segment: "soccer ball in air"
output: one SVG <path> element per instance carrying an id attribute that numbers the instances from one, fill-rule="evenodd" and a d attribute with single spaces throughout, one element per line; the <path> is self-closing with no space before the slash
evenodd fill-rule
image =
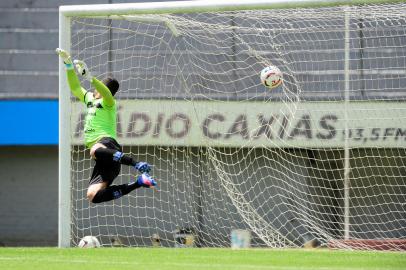
<path id="1" fill-rule="evenodd" d="M 78 247 L 83 248 L 97 248 L 101 246 L 100 243 L 96 237 L 92 236 L 84 236 L 80 241 L 78 245 Z"/>
<path id="2" fill-rule="evenodd" d="M 282 72 L 275 66 L 270 65 L 266 67 L 262 70 L 260 75 L 261 83 L 265 86 L 270 89 L 276 88 L 282 84 Z"/>

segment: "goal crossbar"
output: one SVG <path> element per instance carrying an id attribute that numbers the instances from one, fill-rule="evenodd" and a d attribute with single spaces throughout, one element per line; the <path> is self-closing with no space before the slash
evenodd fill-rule
<path id="1" fill-rule="evenodd" d="M 134 3 L 110 4 L 80 5 L 61 6 L 59 10 L 60 14 L 67 17 L 74 16 L 82 16 L 80 17 L 93 16 L 125 15 L 142 14 L 184 13 L 210 12 L 231 11 L 243 10 L 248 9 L 253 10 L 257 9 L 304 8 L 309 8 L 345 5 L 374 4 L 403 2 L 399 0 L 394 0 L 390 1 L 386 0 L 312 0 L 256 0 L 250 1 L 244 0 L 226 1 L 228 0 L 211 1 L 199 0 L 197 1 L 182 1 L 160 2 Z"/>

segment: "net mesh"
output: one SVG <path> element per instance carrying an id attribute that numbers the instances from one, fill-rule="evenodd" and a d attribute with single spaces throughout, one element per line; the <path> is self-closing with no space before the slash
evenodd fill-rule
<path id="1" fill-rule="evenodd" d="M 153 165 L 153 175 L 159 182 L 157 190 L 139 189 L 120 199 L 98 205 L 89 204 L 85 198 L 93 164 L 88 151 L 83 146 L 84 106 L 72 99 L 72 174 L 72 243 L 77 244 L 84 235 L 96 235 L 104 245 L 147 246 L 156 245 L 175 246 L 230 247 L 230 232 L 235 229 L 251 231 L 251 245 L 261 247 L 294 247 L 308 244 L 353 248 L 348 242 L 339 240 L 406 240 L 406 120 L 406 26 L 406 4 L 394 4 L 310 9 L 286 9 L 204 13 L 113 16 L 109 18 L 72 18 L 72 57 L 85 61 L 94 75 L 101 79 L 113 75 L 120 83 L 118 98 L 118 140 L 124 147 L 124 152 Z M 259 73 L 266 65 L 276 65 L 283 73 L 283 85 L 271 90 L 260 84 Z M 134 179 L 136 171 L 124 166 L 115 184 L 126 183 Z M 371 248 L 367 242 L 358 242 L 357 248 Z M 400 249 L 391 241 L 388 248 Z M 87 83 L 82 82 L 85 88 L 92 89 Z"/>

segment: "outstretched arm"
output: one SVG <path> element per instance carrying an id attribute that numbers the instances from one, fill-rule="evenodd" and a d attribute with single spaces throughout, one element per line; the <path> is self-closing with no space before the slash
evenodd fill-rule
<path id="1" fill-rule="evenodd" d="M 98 92 L 102 95 L 104 103 L 108 106 L 113 106 L 115 102 L 114 98 L 107 86 L 102 82 L 94 77 L 93 78 L 91 82 L 92 84 Z"/>
<path id="2" fill-rule="evenodd" d="M 84 98 L 86 94 L 87 91 L 82 87 L 81 88 L 80 82 L 73 68 L 71 69 L 67 69 L 67 77 L 69 86 L 73 94 L 80 100 L 84 102 L 85 102 Z"/>
<path id="3" fill-rule="evenodd" d="M 95 88 L 102 96 L 103 98 L 104 104 L 111 107 L 115 104 L 115 100 L 113 96 L 107 86 L 96 78 L 91 75 L 85 62 L 84 62 L 80 60 L 74 60 L 74 64 L 79 74 L 91 82 L 91 83 Z"/>
<path id="4" fill-rule="evenodd" d="M 56 52 L 61 58 L 64 62 L 67 74 L 67 78 L 70 89 L 73 94 L 80 100 L 84 102 L 84 98 L 87 91 L 82 87 L 81 88 L 80 82 L 75 72 L 71 58 L 68 52 L 64 50 L 58 48 L 57 47 Z"/>

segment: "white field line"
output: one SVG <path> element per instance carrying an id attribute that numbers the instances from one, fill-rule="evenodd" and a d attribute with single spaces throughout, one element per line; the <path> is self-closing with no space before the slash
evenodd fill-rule
<path id="1" fill-rule="evenodd" d="M 181 263 L 161 262 L 160 265 L 163 269 L 167 266 L 174 266 L 184 270 L 187 266 L 188 269 L 247 269 L 270 270 L 278 269 L 283 270 L 361 270 L 358 267 L 354 268 L 348 268 L 339 267 L 335 268 L 331 267 L 317 267 L 283 266 L 274 266 L 270 265 L 266 266 L 252 265 L 246 265 L 248 264 L 240 265 L 229 264 L 213 263 L 200 264 L 190 263 Z M 62 259 L 40 258 L 28 258 L 25 256 L 8 257 L 0 256 L 0 267 L 1 265 L 1 261 L 14 261 L 17 265 L 19 259 L 24 259 L 24 262 L 30 261 L 35 262 L 58 263 L 79 264 L 81 265 L 90 263 L 89 260 L 81 259 L 75 259 L 67 258 L 66 260 Z M 158 265 L 155 263 L 151 263 L 127 262 L 107 260 L 92 260 L 91 263 L 93 265 L 98 264 L 102 266 L 111 265 L 117 266 L 118 265 L 128 265 L 139 266 L 152 267 Z"/>
<path id="2" fill-rule="evenodd" d="M 105 266 L 111 265 L 115 266 L 120 265 L 147 266 L 153 267 L 158 265 L 155 263 L 142 263 L 134 261 L 130 262 L 115 261 L 107 260 L 93 260 L 91 261 L 83 259 L 84 260 L 76 259 L 66 258 L 66 260 L 62 259 L 40 258 L 36 258 L 32 257 L 28 258 L 23 256 L 21 257 L 8 257 L 0 256 L 0 261 L 13 261 L 16 265 L 19 262 L 29 261 L 37 263 L 39 262 L 50 263 L 58 263 L 81 264 L 79 265 L 88 264 L 97 265 L 97 264 Z M 270 266 L 248 265 L 247 264 L 241 265 L 226 264 L 216 263 L 194 264 L 192 263 L 162 263 L 159 268 L 165 269 L 165 266 L 172 266 L 179 267 L 179 269 L 245 269 L 258 269 L 262 270 L 271 269 L 291 270 L 302 269 L 297 267 L 284 267 L 276 266 L 268 265 Z M 310 269 L 308 268 L 302 268 L 305 269 Z M 328 268 L 324 268 L 327 270 Z"/>

